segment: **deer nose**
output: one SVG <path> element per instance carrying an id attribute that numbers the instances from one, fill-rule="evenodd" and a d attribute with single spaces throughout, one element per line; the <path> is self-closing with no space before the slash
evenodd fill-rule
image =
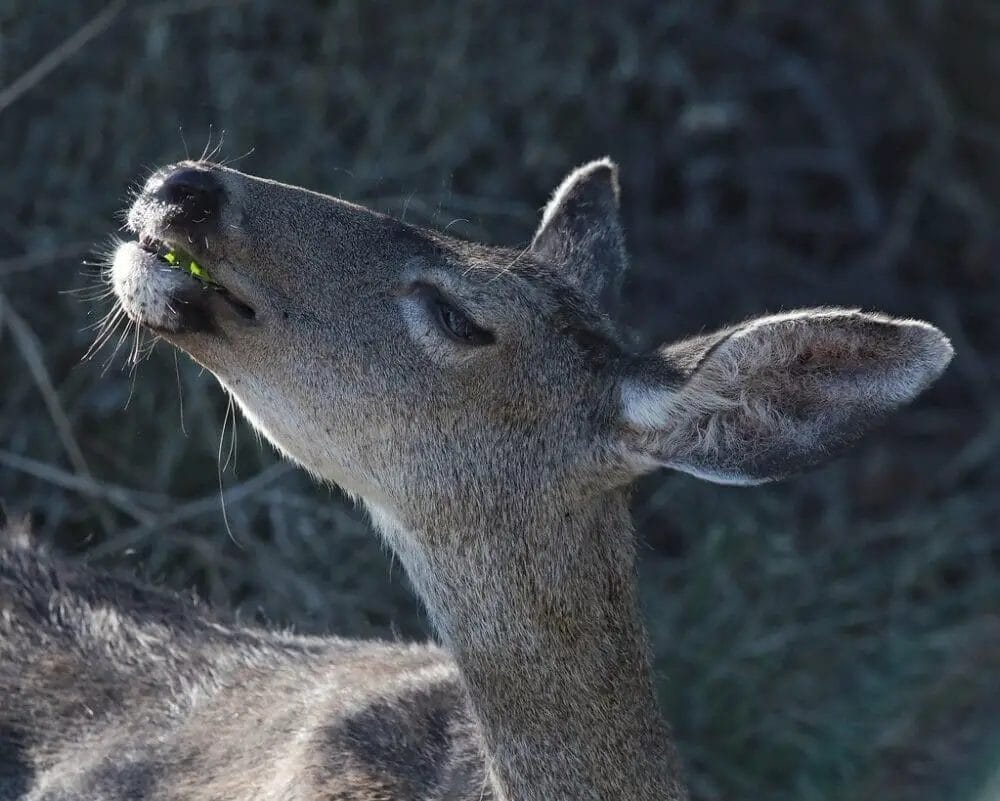
<path id="1" fill-rule="evenodd" d="M 223 199 L 223 187 L 218 178 L 210 171 L 202 168 L 187 166 L 173 168 L 159 176 L 159 182 L 152 187 L 150 193 L 152 197 L 175 208 L 171 216 L 173 222 L 204 223 L 218 215 Z"/>

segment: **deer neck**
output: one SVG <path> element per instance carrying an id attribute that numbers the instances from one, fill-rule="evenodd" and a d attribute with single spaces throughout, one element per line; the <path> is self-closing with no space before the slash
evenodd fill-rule
<path id="1" fill-rule="evenodd" d="M 658 711 L 652 685 L 647 637 L 638 612 L 634 574 L 633 534 L 624 491 L 574 509 L 534 508 L 528 499 L 515 510 L 502 510 L 490 519 L 507 521 L 484 536 L 482 530 L 404 530 L 384 514 L 373 514 L 403 562 L 438 631 L 457 662 L 484 736 L 491 782 L 498 798 L 525 801 L 563 799 L 686 799 L 669 733 Z"/>

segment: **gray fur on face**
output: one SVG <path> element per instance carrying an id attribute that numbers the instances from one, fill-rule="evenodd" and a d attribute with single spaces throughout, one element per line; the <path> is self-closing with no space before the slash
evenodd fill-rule
<path id="1" fill-rule="evenodd" d="M 211 185 L 220 205 L 192 221 L 160 191 L 174 170 L 158 172 L 129 213 L 129 225 L 141 240 L 183 244 L 226 290 L 204 289 L 133 242 L 118 249 L 110 272 L 120 303 L 133 319 L 156 330 L 213 372 L 251 421 L 279 450 L 315 475 L 358 496 L 405 567 L 443 642 L 443 649 L 295 637 L 216 622 L 207 612 L 151 590 L 54 565 L 27 546 L 8 547 L 0 559 L 0 689 L 9 702 L 0 713 L 0 798 L 313 799 L 680 799 L 686 796 L 669 733 L 654 703 L 646 635 L 637 611 L 628 485 L 639 474 L 666 465 L 715 481 L 749 483 L 778 478 L 823 461 L 929 385 L 952 357 L 946 338 L 930 325 L 844 310 L 806 311 L 764 318 L 643 354 L 628 352 L 610 315 L 626 264 L 614 165 L 605 160 L 580 167 L 558 189 L 529 248 L 515 251 L 466 243 L 410 226 L 340 200 L 203 163 L 183 165 Z"/>

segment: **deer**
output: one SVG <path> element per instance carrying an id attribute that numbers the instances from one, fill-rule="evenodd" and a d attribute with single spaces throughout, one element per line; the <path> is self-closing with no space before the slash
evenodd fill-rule
<path id="1" fill-rule="evenodd" d="M 838 307 L 774 313 L 649 350 L 632 347 L 615 309 L 627 265 L 617 165 L 605 158 L 578 167 L 557 187 L 528 246 L 515 249 L 465 242 L 338 199 L 201 160 L 173 163 L 150 176 L 126 215 L 131 236 L 111 256 L 108 277 L 124 315 L 200 363 L 237 402 L 247 420 L 284 456 L 362 503 L 425 607 L 437 641 L 418 645 L 300 635 L 239 623 L 185 598 L 50 556 L 15 531 L 6 536 L 0 572 L 0 799 L 285 799 L 573 801 L 688 798 L 678 753 L 655 698 L 650 651 L 637 597 L 630 489 L 637 478 L 665 467 L 720 484 L 751 485 L 781 479 L 831 460 L 936 380 L 954 354 L 945 334 L 928 323 Z"/>

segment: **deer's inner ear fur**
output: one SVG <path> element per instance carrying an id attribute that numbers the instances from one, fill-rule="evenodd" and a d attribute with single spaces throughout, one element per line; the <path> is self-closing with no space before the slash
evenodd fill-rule
<path id="1" fill-rule="evenodd" d="M 586 164 L 570 174 L 557 189 L 544 211 L 543 218 L 531 244 L 532 252 L 544 260 L 563 268 L 568 280 L 607 311 L 613 311 L 618 299 L 627 262 L 622 229 L 619 218 L 619 191 L 617 166 L 607 158 Z"/>
<path id="2" fill-rule="evenodd" d="M 825 462 L 859 438 L 893 410 L 917 396 L 940 374 L 952 357 L 951 345 L 939 330 L 925 323 L 843 310 L 829 309 L 796 312 L 763 318 L 710 335 L 681 342 L 651 354 L 624 379 L 619 389 L 623 445 L 639 470 L 662 464 L 719 483 L 753 484 L 776 479 Z"/>

